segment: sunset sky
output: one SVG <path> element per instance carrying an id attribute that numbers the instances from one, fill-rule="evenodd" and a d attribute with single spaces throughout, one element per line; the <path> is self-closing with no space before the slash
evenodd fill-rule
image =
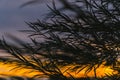
<path id="1" fill-rule="evenodd" d="M 22 30 L 27 28 L 28 26 L 24 23 L 27 22 L 32 22 L 38 20 L 36 19 L 40 19 L 44 16 L 45 16 L 48 11 L 48 9 L 44 3 L 40 4 L 36 4 L 25 6 L 27 7 L 20 8 L 20 6 L 24 3 L 28 1 L 31 1 L 29 0 L 0 0 L 0 36 L 4 35 L 6 33 L 10 33 L 19 37 L 20 35 L 24 35 L 20 33 L 16 30 Z M 23 39 L 24 39 L 24 37 L 20 37 Z"/>
<path id="2" fill-rule="evenodd" d="M 24 33 L 18 32 L 18 30 L 24 30 L 28 29 L 28 25 L 24 22 L 34 22 L 38 20 L 36 19 L 38 19 L 42 20 L 47 14 L 50 11 L 47 6 L 44 2 L 42 3 L 31 4 L 21 8 L 20 6 L 28 1 L 32 1 L 30 0 L 0 0 L 0 39 L 2 39 L 2 36 L 5 36 L 5 34 L 9 34 L 9 33 L 24 41 L 27 41 L 28 39 L 26 34 Z M 31 68 L 30 70 L 26 68 L 21 69 L 21 71 L 19 72 L 17 72 L 14 70 L 10 72 L 11 69 L 15 67 L 17 67 L 13 64 L 14 65 L 10 64 L 6 64 L 6 65 L 2 62 L 0 62 L 0 75 L 3 74 L 3 73 L 11 76 L 15 75 L 16 76 L 20 76 L 18 75 L 23 76 L 32 77 L 36 74 L 43 74 L 35 71 L 34 72 Z M 98 77 L 102 77 L 106 75 L 107 74 L 116 74 L 119 72 L 114 72 L 116 71 L 112 70 L 110 66 L 106 67 L 102 64 L 96 71 Z M 68 73 L 72 73 L 70 74 L 74 77 L 85 77 L 85 75 L 84 74 L 87 68 L 84 68 L 80 73 L 76 75 L 77 72 L 79 72 L 79 71 L 75 72 L 73 71 L 69 71 L 69 69 L 66 73 L 65 70 L 66 70 L 70 67 L 74 67 L 74 65 L 69 65 L 71 66 L 67 66 L 60 68 L 61 72 L 63 72 L 65 76 L 72 77 L 68 75 Z M 5 57 L 6 55 L 8 59 L 8 56 L 12 56 L 8 54 L 4 51 L 0 49 L 0 57 Z M 93 77 L 94 77 L 94 69 L 92 69 L 88 75 L 88 76 Z M 33 72 L 29 74 L 26 74 L 24 73 L 28 71 L 33 71 Z M 50 4 L 50 2 L 48 2 L 52 0 L 48 0 L 47 4 Z M 59 4 L 58 1 L 56 5 L 59 7 Z M 8 37 L 7 39 L 6 37 L 5 39 L 9 41 Z M 96 64 L 95 66 L 97 66 Z"/>
<path id="3" fill-rule="evenodd" d="M 6 33 L 9 33 L 13 35 L 18 37 L 19 38 L 23 40 L 26 40 L 27 42 L 26 35 L 20 32 L 17 31 L 19 30 L 23 30 L 28 28 L 28 24 L 27 26 L 25 22 L 33 22 L 37 20 L 38 19 L 44 18 L 42 17 L 45 16 L 48 11 L 48 10 L 45 4 L 41 3 L 40 5 L 39 3 L 37 4 L 29 5 L 22 8 L 19 7 L 24 3 L 28 1 L 31 1 L 29 0 L 0 0 L 0 39 L 3 35 L 4 37 Z M 6 72 L 3 70 L 7 70 L 8 69 L 8 70 L 11 68 L 9 68 L 4 67 L 1 63 L 0 65 L 0 71 L 2 68 L 3 72 L 1 73 Z M 1 50 L 0 51 L 0 57 L 9 56 L 6 53 Z"/>
<path id="4" fill-rule="evenodd" d="M 17 31 L 20 30 L 22 30 L 29 29 L 27 24 L 24 22 L 33 22 L 38 20 L 36 19 L 41 19 L 41 20 L 46 16 L 49 11 L 49 10 L 45 3 L 40 3 L 42 4 L 39 3 L 28 5 L 24 7 L 20 8 L 21 5 L 28 1 L 31 1 L 29 0 L 0 0 L 0 37 L 1 39 L 3 35 L 4 37 L 7 32 L 7 34 L 9 33 L 13 35 L 14 36 L 16 36 L 22 40 L 28 41 L 26 40 L 29 40 L 25 37 L 28 36 L 23 33 Z M 105 76 L 106 73 L 114 73 L 114 71 L 110 68 L 112 67 L 104 67 L 103 65 L 98 68 L 97 73 L 99 77 L 104 76 Z M 15 73 L 15 71 L 14 71 L 10 73 L 8 73 L 10 69 L 14 67 L 15 66 L 11 67 L 8 66 L 12 64 L 5 65 L 2 63 L 0 63 L 0 72 L 1 70 L 0 74 L 4 73 L 9 75 Z M 23 75 L 25 70 L 26 71 L 29 69 L 23 69 L 24 71 L 21 70 L 21 73 L 16 74 L 16 76 L 20 75 L 30 77 L 28 76 L 32 76 L 37 72 L 32 73 L 28 75 Z M 77 75 L 76 74 L 75 72 L 70 72 L 73 76 L 78 77 L 84 76 L 85 70 L 85 68 L 82 72 Z M 9 56 L 8 54 L 0 49 L 0 57 Z M 88 75 L 93 77 L 94 73 L 93 74 L 94 70 L 92 70 Z M 62 71 L 64 72 L 66 67 L 64 68 L 65 67 L 61 68 L 61 72 Z M 49 1 L 47 2 L 46 3 L 50 4 Z M 67 76 L 67 72 L 66 74 L 63 74 Z M 115 74 L 117 73 L 116 71 Z M 69 67 L 68 65 L 67 67 Z M 4 71 L 1 71 L 2 70 Z M 100 72 L 102 73 L 99 73 Z"/>
<path id="5" fill-rule="evenodd" d="M 44 4 L 40 4 L 27 6 L 23 8 L 20 8 L 21 5 L 26 2 L 30 0 L 0 0 L 0 39 L 1 37 L 1 36 L 7 34 L 5 33 L 10 33 L 22 39 L 25 39 L 25 35 L 17 31 L 18 30 L 22 30 L 27 28 L 28 27 L 25 23 L 25 21 L 27 22 L 32 21 L 36 21 L 36 19 L 38 19 L 42 18 L 41 16 L 45 15 L 45 14 L 47 11 L 47 9 Z M 15 75 L 14 73 L 15 73 L 14 71 L 10 72 L 9 70 L 11 69 L 10 65 L 8 66 L 2 63 L 0 63 L 0 75 L 3 74 L 11 75 L 11 74 Z M 6 53 L 1 50 L 0 51 L 0 57 L 9 56 Z M 21 74 L 25 73 L 22 71 L 17 74 L 16 75 L 17 76 L 21 76 L 19 75 L 24 76 Z"/>

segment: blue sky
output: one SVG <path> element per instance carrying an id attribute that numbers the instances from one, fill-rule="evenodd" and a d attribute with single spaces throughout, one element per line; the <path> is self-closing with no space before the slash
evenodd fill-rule
<path id="1" fill-rule="evenodd" d="M 41 19 L 44 15 L 45 16 L 48 11 L 48 9 L 45 4 L 41 3 L 43 4 L 37 4 L 29 5 L 23 8 L 20 8 L 20 4 L 21 5 L 26 2 L 31 0 L 0 0 L 0 36 L 4 35 L 6 33 L 10 33 L 19 37 L 23 38 L 24 38 L 23 36 L 24 34 L 18 32 L 17 30 L 27 29 L 25 28 L 29 27 L 25 24 L 25 20 L 27 22 L 33 22 L 37 20 L 37 19 Z M 21 36 L 22 34 L 22 37 Z"/>

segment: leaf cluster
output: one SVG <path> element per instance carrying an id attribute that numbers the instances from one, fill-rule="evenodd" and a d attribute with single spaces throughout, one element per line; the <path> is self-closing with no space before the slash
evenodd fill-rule
<path id="1" fill-rule="evenodd" d="M 59 0 L 59 2 L 63 5 L 60 9 L 56 8 L 55 2 L 53 0 L 53 6 L 51 7 L 47 5 L 49 9 L 50 9 L 52 14 L 49 15 L 49 17 L 48 21 L 44 21 L 38 20 L 35 22 L 29 22 L 27 23 L 30 29 L 28 30 L 22 30 L 22 32 L 26 32 L 29 33 L 29 38 L 31 39 L 32 43 L 23 44 L 23 42 L 16 38 L 11 36 L 12 39 L 17 42 L 23 47 L 22 49 L 9 45 L 3 40 L 1 40 L 1 46 L 2 46 L 11 54 L 15 57 L 22 63 L 24 63 L 24 65 L 29 66 L 36 70 L 43 72 L 44 74 L 50 76 L 54 76 L 56 79 L 56 75 L 63 80 L 63 79 L 67 80 L 67 79 L 63 74 L 60 69 L 61 66 L 74 65 L 76 65 L 71 70 L 80 72 L 83 69 L 87 67 L 86 74 L 92 70 L 94 67 L 95 71 L 99 66 L 104 64 L 106 66 L 112 66 L 113 69 L 118 70 L 119 70 L 119 66 L 120 64 L 119 60 L 120 46 L 120 2 L 117 0 L 74 0 L 73 2 L 69 0 Z M 26 59 L 26 57 L 24 57 L 22 53 L 26 53 L 29 55 L 30 59 Z M 74 13 L 71 17 L 67 12 Z M 95 77 L 97 77 L 96 71 L 95 73 Z"/>

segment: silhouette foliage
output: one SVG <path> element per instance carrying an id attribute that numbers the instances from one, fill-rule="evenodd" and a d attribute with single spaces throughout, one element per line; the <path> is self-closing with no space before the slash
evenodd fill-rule
<path id="1" fill-rule="evenodd" d="M 65 80 L 69 80 L 71 77 L 71 80 L 75 80 L 75 78 L 71 75 L 70 74 L 70 78 L 66 77 L 60 69 L 60 67 L 62 67 L 70 65 L 74 65 L 74 67 L 69 69 L 75 71 L 79 73 L 82 69 L 87 68 L 85 74 L 86 74 L 92 70 L 93 68 L 96 69 L 101 65 L 110 66 L 115 70 L 117 70 L 119 76 L 120 70 L 119 66 L 120 64 L 119 60 L 120 46 L 120 2 L 117 0 L 76 0 L 72 1 L 68 0 L 57 0 L 62 4 L 61 8 L 57 8 L 56 5 L 55 1 L 52 2 L 53 6 L 51 8 L 48 4 L 47 6 L 52 11 L 48 14 L 47 21 L 42 20 L 38 20 L 35 22 L 27 22 L 28 25 L 30 29 L 28 30 L 22 30 L 22 32 L 25 32 L 29 34 L 29 38 L 31 39 L 32 43 L 25 43 L 17 38 L 10 35 L 9 36 L 14 41 L 18 43 L 23 47 L 13 46 L 12 45 L 7 43 L 5 40 L 1 40 L 1 44 L 2 48 L 9 52 L 12 55 L 16 58 L 15 60 L 7 59 L 3 59 L 2 57 L 1 61 L 8 61 L 6 62 L 17 61 L 18 66 L 19 65 L 23 65 L 27 67 L 44 73 L 45 77 L 46 76 L 52 77 L 55 80 Z M 29 56 L 29 59 L 26 58 L 23 53 L 27 53 L 27 56 Z M 97 77 L 96 71 L 95 73 L 95 77 Z M 68 68 L 66 71 L 69 70 Z M 35 75 L 38 76 L 40 75 Z"/>

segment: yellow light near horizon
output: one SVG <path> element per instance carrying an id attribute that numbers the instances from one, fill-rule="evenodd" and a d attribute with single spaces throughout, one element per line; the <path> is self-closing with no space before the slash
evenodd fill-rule
<path id="1" fill-rule="evenodd" d="M 117 74 L 117 71 L 114 71 L 113 68 L 112 70 L 110 66 L 106 67 L 102 65 L 100 66 L 98 66 L 100 67 L 96 69 L 96 76 L 98 77 L 102 77 L 106 76 L 106 74 L 110 75 L 115 74 Z M 95 77 L 95 72 L 93 68 L 90 72 L 89 72 L 86 74 L 85 74 L 87 67 L 85 68 L 79 72 L 78 73 L 74 71 L 68 71 L 70 70 L 66 71 L 72 75 L 72 76 L 77 78 L 84 77 Z M 65 73 L 66 76 L 69 76 L 69 74 Z M 73 65 L 73 67 L 74 67 L 74 66 Z M 65 68 L 64 67 L 64 69 L 65 69 Z"/>
<path id="2" fill-rule="evenodd" d="M 33 69 L 21 68 L 16 68 L 18 67 L 13 64 L 8 64 L 0 63 L 0 75 L 3 76 L 17 76 L 28 77 L 32 77 L 36 75 L 37 74 L 41 74 L 39 72 L 35 71 L 31 70 Z"/>
<path id="3" fill-rule="evenodd" d="M 43 73 L 35 71 L 35 70 L 24 68 L 22 68 L 18 69 L 14 67 L 17 67 L 13 64 L 12 66 L 12 64 L 8 64 L 0 63 L 0 75 L 15 76 L 30 77 L 32 77 L 36 75 L 36 74 L 40 75 L 43 74 Z M 72 65 L 70 66 L 68 66 L 60 68 L 60 70 L 65 73 L 62 73 L 66 76 L 69 77 L 71 73 L 72 76 L 77 78 L 82 77 L 86 77 L 84 73 L 85 73 L 85 70 L 86 68 L 81 71 L 82 72 L 77 73 L 74 71 L 70 71 L 68 70 L 65 72 L 64 71 L 69 67 L 75 67 Z M 117 72 L 116 72 L 109 67 L 106 67 L 102 65 L 96 70 L 97 77 L 102 77 L 106 75 L 107 74 L 117 74 Z M 89 77 L 94 77 L 94 70 L 92 70 L 86 75 Z"/>

